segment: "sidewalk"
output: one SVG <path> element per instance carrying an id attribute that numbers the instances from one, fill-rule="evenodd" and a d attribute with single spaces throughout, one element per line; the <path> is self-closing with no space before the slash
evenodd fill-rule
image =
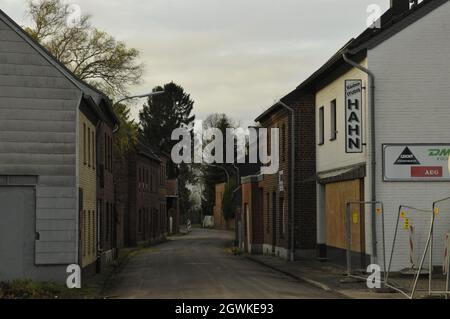
<path id="1" fill-rule="evenodd" d="M 304 259 L 293 262 L 286 261 L 276 257 L 259 255 L 248 255 L 243 255 L 248 259 L 285 274 L 298 280 L 303 281 L 322 289 L 326 291 L 331 291 L 341 295 L 345 298 L 356 299 L 401 299 L 405 297 L 398 293 L 381 293 L 368 289 L 365 282 L 342 283 L 341 280 L 345 279 L 345 268 L 333 264 L 316 261 L 317 260 Z"/>

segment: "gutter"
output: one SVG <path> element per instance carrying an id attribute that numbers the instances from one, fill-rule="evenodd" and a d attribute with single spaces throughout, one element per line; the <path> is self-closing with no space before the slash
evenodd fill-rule
<path id="1" fill-rule="evenodd" d="M 368 75 L 369 83 L 369 102 L 368 106 L 370 110 L 370 120 L 371 142 L 371 201 L 373 202 L 371 212 L 371 219 L 372 241 L 372 253 L 375 264 L 377 259 L 377 250 L 376 227 L 376 208 L 374 203 L 376 202 L 376 147 L 375 122 L 376 124 L 375 115 L 375 75 L 368 69 L 360 65 L 347 56 L 352 53 L 347 49 L 342 55 L 343 58 L 346 63 L 360 70 Z"/>
<path id="2" fill-rule="evenodd" d="M 295 260 L 295 220 L 294 211 L 295 213 L 294 204 L 295 172 L 295 127 L 295 116 L 294 109 L 286 104 L 280 100 L 277 104 L 278 104 L 285 108 L 290 112 L 291 118 L 291 126 L 290 130 L 291 140 L 291 148 L 290 152 L 291 158 L 290 163 L 291 161 L 290 168 L 290 201 L 290 223 L 291 227 L 290 234 L 290 241 L 289 245 L 290 255 L 290 260 L 293 261 Z"/>

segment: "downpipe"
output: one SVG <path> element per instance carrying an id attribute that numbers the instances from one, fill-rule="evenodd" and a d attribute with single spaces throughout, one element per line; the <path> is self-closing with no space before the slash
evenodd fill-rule
<path id="1" fill-rule="evenodd" d="M 351 52 L 345 51 L 342 56 L 345 62 L 350 65 L 360 70 L 368 75 L 369 85 L 369 98 L 370 120 L 371 142 L 371 201 L 375 203 L 376 201 L 376 144 L 375 125 L 376 122 L 375 117 L 375 77 L 373 73 L 368 69 L 364 67 L 352 60 L 346 55 Z M 377 264 L 377 249 L 376 226 L 376 205 L 372 205 L 371 216 L 372 245 L 373 262 Z"/>
<path id="2" fill-rule="evenodd" d="M 290 208 L 289 212 L 290 218 L 289 217 L 291 229 L 290 230 L 289 257 L 291 261 L 295 261 L 295 215 L 294 202 L 295 176 L 295 116 L 294 109 L 286 104 L 280 100 L 278 103 L 280 105 L 289 111 L 290 115 L 291 126 L 290 131 L 291 145 L 291 149 L 290 156 L 291 154 L 290 177 Z"/>

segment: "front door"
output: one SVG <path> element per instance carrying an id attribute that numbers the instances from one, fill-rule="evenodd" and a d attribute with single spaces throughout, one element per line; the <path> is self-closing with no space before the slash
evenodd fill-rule
<path id="1" fill-rule="evenodd" d="M 35 250 L 34 246 L 36 238 L 35 223 L 35 191 L 33 187 L 20 187 L 6 186 L 0 188 L 0 281 L 7 281 L 22 278 L 26 278 L 34 265 L 35 255 Z"/>

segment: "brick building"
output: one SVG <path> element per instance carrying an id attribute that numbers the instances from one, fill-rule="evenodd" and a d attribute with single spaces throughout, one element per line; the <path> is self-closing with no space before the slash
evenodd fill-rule
<path id="1" fill-rule="evenodd" d="M 369 263 L 384 264 L 384 238 L 386 247 L 392 247 L 398 220 L 402 226 L 398 233 L 391 270 L 416 267 L 425 250 L 410 248 L 424 246 L 430 227 L 421 227 L 420 218 L 414 217 L 398 219 L 399 205 L 405 205 L 432 210 L 432 202 L 448 197 L 450 177 L 448 170 L 448 142 L 450 113 L 447 106 L 450 99 L 448 87 L 440 85 L 450 81 L 448 69 L 450 2 L 443 0 L 424 0 L 419 4 L 406 0 L 395 0 L 380 19 L 380 28 L 368 28 L 356 38 L 352 39 L 298 88 L 314 87 L 316 120 L 317 218 L 319 256 L 333 261 L 345 263 L 348 242 L 346 232 L 349 231 L 352 239 L 351 251 L 357 264 L 363 267 Z M 435 248 L 433 262 L 437 263 L 443 259 L 443 240 L 434 241 Z M 443 230 L 449 226 L 447 219 L 434 229 L 436 238 L 444 238 Z M 347 218 L 346 213 L 346 203 L 354 201 L 366 202 L 362 205 L 353 206 Z M 384 213 L 373 205 L 368 202 L 381 202 L 384 207 Z M 410 221 L 414 221 L 414 239 L 410 239 Z M 431 150 L 444 151 L 447 156 L 435 156 Z M 414 159 L 401 162 L 404 157 Z"/>
<path id="2" fill-rule="evenodd" d="M 128 152 L 124 158 L 116 158 L 115 172 L 116 186 L 116 200 L 118 237 L 118 243 L 122 246 L 135 246 L 142 242 L 156 242 L 164 239 L 167 234 L 167 184 L 166 167 L 167 157 L 164 155 L 159 155 L 148 145 L 140 138 L 136 145 Z"/>
<path id="3" fill-rule="evenodd" d="M 315 135 L 314 92 L 307 88 L 301 89 L 297 88 L 263 113 L 255 121 L 260 123 L 261 127 L 268 128 L 268 149 L 270 150 L 271 143 L 270 128 L 279 128 L 279 171 L 275 174 L 263 176 L 263 192 L 264 238 L 263 253 L 272 254 L 287 259 L 293 259 L 299 256 L 308 256 L 313 253 L 315 246 L 316 229 L 315 168 Z M 295 143 L 295 160 L 294 181 L 292 181 L 291 174 L 292 165 L 291 156 L 292 147 L 291 132 L 292 115 L 285 106 L 289 106 L 294 111 Z M 290 198 L 292 182 L 294 182 L 294 206 L 292 211 Z M 291 220 L 294 215 L 294 224 Z"/>
<path id="4" fill-rule="evenodd" d="M 104 121 L 97 126 L 96 142 L 97 144 L 96 156 L 97 166 L 97 202 L 98 226 L 99 230 L 97 233 L 98 239 L 98 243 L 99 267 L 111 261 L 115 256 L 115 251 L 118 246 L 117 233 L 117 215 L 115 201 L 113 163 L 113 131 L 118 128 L 119 120 L 112 110 L 104 104 L 100 104 Z"/>

